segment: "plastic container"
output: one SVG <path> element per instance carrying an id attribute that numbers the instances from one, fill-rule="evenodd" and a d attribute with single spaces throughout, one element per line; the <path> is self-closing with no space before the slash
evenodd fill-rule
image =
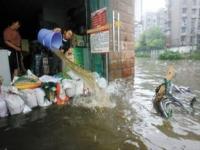
<path id="1" fill-rule="evenodd" d="M 38 32 L 38 41 L 44 46 L 50 49 L 51 50 L 58 50 L 60 47 L 62 43 L 62 34 L 59 32 L 55 32 L 51 30 L 45 29 L 44 28 L 42 29 Z"/>

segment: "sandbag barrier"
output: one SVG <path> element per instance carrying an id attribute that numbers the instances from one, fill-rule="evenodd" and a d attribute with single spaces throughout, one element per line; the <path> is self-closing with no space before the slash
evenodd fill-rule
<path id="1" fill-rule="evenodd" d="M 33 108 L 38 107 L 45 107 L 49 106 L 53 104 L 61 105 L 69 103 L 69 99 L 75 96 L 86 95 L 86 93 L 84 93 L 84 89 L 83 82 L 80 80 L 76 81 L 71 79 L 56 77 L 45 75 L 41 77 L 37 80 L 33 80 L 33 76 L 32 79 L 29 73 L 29 76 L 22 76 L 21 79 L 16 79 L 16 81 L 13 81 L 13 86 L 6 87 L 4 86 L 0 86 L 1 91 L 0 94 L 0 118 L 9 116 L 10 115 L 14 115 L 22 113 L 26 113 L 30 112 Z M 38 83 L 39 81 L 41 82 L 40 86 L 36 88 L 37 87 L 35 87 L 31 85 L 35 83 L 34 82 Z M 14 85 L 19 85 L 19 82 L 20 84 L 17 89 Z M 31 81 L 34 83 L 30 84 L 30 82 Z"/>

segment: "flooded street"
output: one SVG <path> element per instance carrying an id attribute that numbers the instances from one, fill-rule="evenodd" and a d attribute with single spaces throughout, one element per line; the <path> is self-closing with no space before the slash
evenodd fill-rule
<path id="1" fill-rule="evenodd" d="M 144 59 L 138 59 L 136 66 L 136 73 L 134 90 L 133 97 L 129 101 L 133 108 L 136 112 L 136 120 L 133 124 L 133 130 L 138 134 L 139 134 L 148 147 L 154 149 L 199 149 L 200 145 L 200 106 L 199 102 L 200 94 L 200 62 L 187 60 L 183 61 L 175 61 L 173 62 Z M 165 77 L 166 69 L 169 64 L 173 64 L 176 70 L 176 75 L 172 83 L 178 85 L 187 86 L 191 88 L 192 92 L 197 95 L 198 102 L 195 104 L 194 111 L 192 114 L 185 113 L 177 108 L 174 109 L 172 118 L 168 120 L 163 119 L 156 113 L 154 107 L 153 109 L 151 98 L 154 94 L 154 90 L 159 84 L 163 82 L 163 77 Z"/>
<path id="2" fill-rule="evenodd" d="M 51 149 L 62 150 L 119 150 L 150 149 L 154 150 L 165 149 L 179 149 L 198 150 L 200 146 L 200 61 L 177 61 L 171 62 L 146 59 L 136 59 L 135 78 L 130 80 L 124 80 L 120 79 L 111 83 L 107 90 L 111 93 L 111 100 L 116 106 L 113 108 L 92 108 L 88 108 L 73 105 L 59 106 L 53 105 L 46 109 L 39 108 L 34 110 L 30 113 L 25 115 L 19 115 L 6 118 L 0 120 L 0 150 L 47 150 Z M 173 116 L 169 120 L 160 117 L 153 107 L 152 100 L 155 88 L 162 82 L 169 64 L 173 64 L 176 70 L 176 75 L 173 81 L 176 85 L 189 86 L 193 93 L 197 95 L 197 102 L 195 103 L 193 112 L 190 115 L 177 108 L 173 109 Z"/>

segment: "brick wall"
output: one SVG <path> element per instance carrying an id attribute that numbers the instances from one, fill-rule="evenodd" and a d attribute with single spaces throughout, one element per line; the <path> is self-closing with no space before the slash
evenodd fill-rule
<path id="1" fill-rule="evenodd" d="M 113 80 L 117 78 L 122 78 L 133 77 L 134 75 L 135 56 L 134 49 L 134 0 L 111 0 L 111 8 L 114 10 L 118 11 L 120 14 L 121 21 L 120 40 L 121 40 L 120 45 L 121 43 L 120 51 L 115 52 L 111 50 L 109 54 L 109 81 Z"/>

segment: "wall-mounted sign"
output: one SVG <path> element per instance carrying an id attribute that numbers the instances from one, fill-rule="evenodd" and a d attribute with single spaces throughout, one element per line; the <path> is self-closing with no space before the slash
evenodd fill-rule
<path id="1" fill-rule="evenodd" d="M 102 32 L 94 33 L 90 35 L 90 36 L 91 52 L 94 53 L 104 53 L 109 52 L 109 31 L 104 31 Z"/>
<path id="2" fill-rule="evenodd" d="M 91 13 L 91 20 L 92 28 L 96 28 L 104 25 L 107 23 L 107 19 L 106 8 L 107 7 L 102 8 Z"/>

